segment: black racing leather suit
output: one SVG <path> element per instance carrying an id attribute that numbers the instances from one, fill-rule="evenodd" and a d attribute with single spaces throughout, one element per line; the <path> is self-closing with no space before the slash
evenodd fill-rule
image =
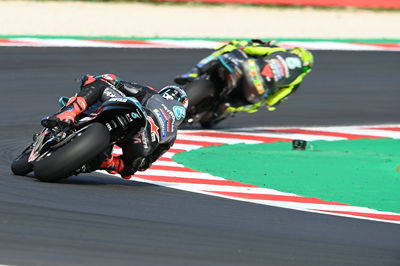
<path id="1" fill-rule="evenodd" d="M 145 127 L 131 140 L 116 144 L 123 149 L 123 154 L 120 158 L 124 161 L 124 168 L 121 175 L 132 175 L 138 170 L 145 170 L 155 161 L 171 148 L 176 138 L 178 126 L 184 121 L 184 115 L 177 116 L 173 111 L 177 108 L 183 108 L 182 104 L 175 100 L 168 100 L 163 98 L 155 89 L 132 82 L 123 81 L 111 74 L 104 74 L 106 75 L 94 76 L 86 75 L 82 80 L 81 91 L 76 95 L 85 99 L 89 107 L 108 100 L 115 97 L 135 97 L 143 106 L 147 115 L 147 122 Z"/>

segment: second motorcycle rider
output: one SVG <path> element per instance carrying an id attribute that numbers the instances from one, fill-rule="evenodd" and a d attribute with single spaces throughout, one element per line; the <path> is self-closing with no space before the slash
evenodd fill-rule
<path id="1" fill-rule="evenodd" d="M 223 112 L 227 111 L 231 113 L 242 111 L 250 113 L 256 112 L 264 103 L 268 110 L 272 111 L 276 109 L 277 105 L 283 101 L 291 94 L 297 90 L 303 79 L 311 70 L 314 61 L 312 53 L 305 49 L 300 47 L 296 47 L 289 49 L 275 45 L 271 41 L 265 42 L 258 40 L 244 41 L 234 40 L 216 48 L 212 54 L 203 59 L 193 68 L 188 72 L 175 78 L 175 82 L 180 85 L 188 84 L 198 78 L 204 73 L 209 72 L 220 64 L 219 60 L 222 55 L 229 57 L 229 54 L 239 51 L 246 57 L 252 60 L 247 60 L 249 66 L 248 73 L 244 73 L 237 78 L 238 87 L 233 89 L 228 102 L 221 104 L 226 107 L 218 111 Z M 243 85 L 239 84 L 245 84 L 251 87 L 250 89 L 256 92 L 250 98 L 245 96 Z"/>

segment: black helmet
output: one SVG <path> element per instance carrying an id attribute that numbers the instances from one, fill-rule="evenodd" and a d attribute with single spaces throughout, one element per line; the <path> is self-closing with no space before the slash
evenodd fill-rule
<path id="1" fill-rule="evenodd" d="M 182 103 L 186 110 L 188 106 L 188 98 L 186 92 L 182 89 L 177 86 L 172 85 L 162 88 L 159 92 L 159 94 L 164 98 L 168 100 L 176 100 Z"/>

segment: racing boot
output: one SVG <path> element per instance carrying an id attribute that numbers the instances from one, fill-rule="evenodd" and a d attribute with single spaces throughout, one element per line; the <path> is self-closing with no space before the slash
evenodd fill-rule
<path id="1" fill-rule="evenodd" d="M 113 174 L 120 174 L 122 178 L 126 179 L 130 179 L 131 175 L 128 175 L 126 172 L 128 171 L 124 171 L 125 166 L 123 160 L 119 157 L 112 157 L 104 160 L 101 164 L 99 168 L 101 170 L 106 170 L 108 173 Z"/>
<path id="2" fill-rule="evenodd" d="M 80 97 L 74 96 L 67 102 L 66 106 L 62 108 L 60 112 L 52 116 L 44 118 L 41 122 L 42 126 L 49 128 L 52 128 L 56 126 L 60 126 L 64 127 L 73 124 L 75 121 L 75 117 L 85 111 L 88 105 L 86 101 L 83 97 Z"/>

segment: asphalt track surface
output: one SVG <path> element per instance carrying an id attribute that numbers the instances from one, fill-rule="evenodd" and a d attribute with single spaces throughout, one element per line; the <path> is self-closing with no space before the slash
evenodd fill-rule
<path id="1" fill-rule="evenodd" d="M 265 206 L 186 192 L 93 174 L 78 176 L 57 184 L 41 183 L 29 177 L 17 177 L 10 174 L 10 162 L 31 140 L 32 133 L 39 129 L 39 119 L 57 110 L 57 100 L 60 95 L 72 95 L 78 85 L 74 80 L 85 73 L 115 73 L 124 78 L 148 84 L 158 88 L 169 83 L 174 75 L 185 70 L 209 51 L 202 50 L 49 48 L 0 48 L 1 112 L 0 137 L 2 154 L 0 160 L 0 264 L 27 265 L 278 265 L 400 265 L 400 225 L 317 214 Z M 254 115 L 241 115 L 220 124 L 221 129 L 253 126 L 350 125 L 355 124 L 398 123 L 400 91 L 398 87 L 400 53 L 384 52 L 322 52 L 315 52 L 316 66 L 299 91 L 275 112 L 262 111 Z"/>

